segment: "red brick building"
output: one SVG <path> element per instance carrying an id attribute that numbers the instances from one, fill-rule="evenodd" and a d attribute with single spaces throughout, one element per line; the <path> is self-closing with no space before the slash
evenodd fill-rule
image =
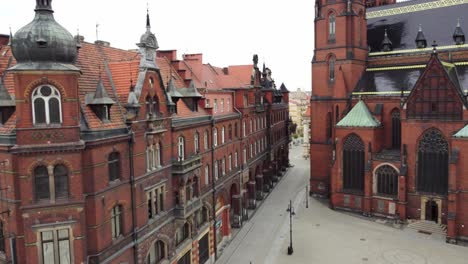
<path id="1" fill-rule="evenodd" d="M 432 221 L 447 227 L 447 242 L 468 239 L 468 205 L 467 198 L 468 182 L 466 148 L 468 69 L 468 48 L 463 31 L 468 4 L 464 1 L 451 1 L 417 0 L 398 3 L 394 1 L 326 1 L 316 1 L 315 20 L 315 53 L 312 65 L 313 77 L 311 107 L 311 193 L 330 197 L 330 207 L 403 220 L 421 220 Z"/>
<path id="2" fill-rule="evenodd" d="M 234 66 L 219 68 L 203 63 L 201 54 L 189 54 L 178 60 L 175 51 L 158 51 L 157 39 L 152 32 L 148 14 L 146 29 L 139 42 L 137 52 L 113 48 L 106 42 L 87 43 L 82 36 L 73 36 L 54 20 L 51 0 L 37 0 L 35 19 L 12 36 L 0 35 L 0 241 L 0 262 L 17 263 L 213 263 L 221 245 L 230 240 L 231 228 L 240 227 L 248 217 L 247 208 L 253 208 L 285 170 L 288 164 L 289 119 L 288 110 L 288 92 L 284 85 L 277 89 L 268 68 L 259 69 L 257 55 L 252 65 Z"/>

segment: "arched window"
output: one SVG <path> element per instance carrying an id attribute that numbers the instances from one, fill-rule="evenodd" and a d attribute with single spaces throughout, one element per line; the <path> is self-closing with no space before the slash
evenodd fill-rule
<path id="1" fill-rule="evenodd" d="M 152 110 L 153 110 L 152 108 L 152 104 L 151 97 L 148 95 L 145 99 L 146 108 L 146 112 L 147 118 L 151 117 L 153 113 Z"/>
<path id="2" fill-rule="evenodd" d="M 249 129 L 250 127 L 250 133 L 253 133 L 253 123 L 252 119 L 249 120 L 249 126 L 250 124 Z"/>
<path id="3" fill-rule="evenodd" d="M 219 173 L 218 162 L 216 159 L 214 162 L 214 180 L 217 181 L 219 176 Z"/>
<path id="4" fill-rule="evenodd" d="M 44 166 L 39 166 L 34 169 L 35 192 L 36 198 L 37 200 L 50 199 L 50 192 L 49 177 L 47 168 Z"/>
<path id="5" fill-rule="evenodd" d="M 448 190 L 448 184 L 449 162 L 448 158 L 449 148 L 448 143 L 440 131 L 436 129 L 431 129 L 425 132 L 419 143 L 418 149 L 417 172 L 417 187 L 420 192 L 443 194 L 447 194 Z"/>
<path id="6" fill-rule="evenodd" d="M 42 85 L 34 90 L 32 94 L 33 116 L 33 124 L 58 124 L 62 123 L 61 101 L 61 97 L 59 91 L 55 88 L 49 85 Z"/>
<path id="7" fill-rule="evenodd" d="M 118 152 L 114 152 L 109 155 L 108 161 L 109 177 L 109 181 L 113 181 L 120 178 L 120 155 Z"/>
<path id="8" fill-rule="evenodd" d="M 183 161 L 185 157 L 185 150 L 184 143 L 184 139 L 183 137 L 179 137 L 178 140 L 178 161 Z"/>
<path id="9" fill-rule="evenodd" d="M 331 142 L 332 136 L 332 130 L 333 132 L 332 123 L 332 116 L 331 112 L 328 112 L 326 118 L 326 138 L 327 142 Z"/>
<path id="10" fill-rule="evenodd" d="M 146 259 L 146 264 L 153 264 L 158 263 L 165 258 L 166 258 L 166 247 L 164 243 L 160 240 L 159 240 L 152 244 L 152 245 L 150 248 L 149 253 Z"/>
<path id="11" fill-rule="evenodd" d="M 221 144 L 224 144 L 225 142 L 225 128 L 223 125 L 221 132 Z"/>
<path id="12" fill-rule="evenodd" d="M 215 128 L 213 128 L 213 145 L 215 148 L 218 144 L 217 131 L 217 129 Z"/>
<path id="13" fill-rule="evenodd" d="M 329 17 L 329 40 L 333 40 L 332 41 L 336 39 L 336 21 L 335 14 L 331 13 Z"/>
<path id="14" fill-rule="evenodd" d="M 400 112 L 398 109 L 394 109 L 391 113 L 392 123 L 392 148 L 395 149 L 400 149 L 401 143 L 401 127 Z"/>
<path id="15" fill-rule="evenodd" d="M 392 166 L 386 165 L 384 165 L 379 167 L 375 173 L 376 173 L 377 183 L 377 194 L 381 195 L 385 195 L 396 196 L 398 193 L 398 173 Z"/>
<path id="16" fill-rule="evenodd" d="M 157 168 L 161 167 L 162 163 L 161 162 L 162 153 L 161 152 L 161 147 L 160 143 L 157 143 L 156 146 L 154 153 L 155 153 L 155 164 Z"/>
<path id="17" fill-rule="evenodd" d="M 205 185 L 208 185 L 210 183 L 209 178 L 209 165 L 206 165 L 205 168 Z"/>
<path id="18" fill-rule="evenodd" d="M 195 153 L 198 153 L 199 151 L 199 134 L 197 131 L 194 136 L 194 145 Z"/>
<path id="19" fill-rule="evenodd" d="M 328 61 L 329 69 L 329 81 L 332 82 L 335 80 L 335 59 L 333 56 L 329 58 L 329 63 Z"/>
<path id="20" fill-rule="evenodd" d="M 243 137 L 247 136 L 246 135 L 246 123 L 247 122 L 243 121 Z"/>
<path id="21" fill-rule="evenodd" d="M 238 127 L 237 123 L 238 122 L 234 123 L 234 137 L 237 138 L 238 136 Z"/>
<path id="22" fill-rule="evenodd" d="M 205 130 L 204 135 L 204 146 L 205 150 L 208 150 L 209 146 L 208 141 L 209 143 L 208 138 L 208 131 Z"/>
<path id="23" fill-rule="evenodd" d="M 157 96 L 154 96 L 152 100 L 152 111 L 155 116 L 159 115 L 160 113 L 160 111 L 159 100 Z"/>
<path id="24" fill-rule="evenodd" d="M 147 172 L 152 171 L 154 168 L 154 163 L 153 165 L 154 158 L 153 160 L 154 154 L 153 147 L 154 146 L 150 145 L 146 147 L 146 151 L 147 167 Z"/>
<path id="25" fill-rule="evenodd" d="M 230 123 L 228 126 L 228 139 L 231 140 L 232 140 L 232 126 Z"/>
<path id="26" fill-rule="evenodd" d="M 69 190 L 68 185 L 68 169 L 63 165 L 56 165 L 54 169 L 54 180 L 55 194 L 55 198 L 66 198 L 68 195 Z"/>
<path id="27" fill-rule="evenodd" d="M 364 179 L 365 157 L 365 148 L 363 142 L 356 134 L 352 134 L 346 138 L 343 147 L 343 189 L 347 190 L 363 192 L 364 188 Z"/>
<path id="28" fill-rule="evenodd" d="M 122 233 L 123 228 L 122 225 L 122 214 L 123 212 L 122 207 L 121 205 L 117 205 L 113 207 L 111 213 L 111 231 L 112 237 L 114 240 L 119 237 Z"/>
<path id="29" fill-rule="evenodd" d="M 335 108 L 335 124 L 337 124 L 339 122 L 340 118 L 339 106 L 337 105 Z"/>

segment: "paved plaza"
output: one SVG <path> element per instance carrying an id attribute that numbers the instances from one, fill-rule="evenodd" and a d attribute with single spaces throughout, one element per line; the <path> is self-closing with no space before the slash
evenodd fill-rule
<path id="1" fill-rule="evenodd" d="M 468 264 L 468 247 L 464 247 L 445 243 L 445 237 L 418 233 L 414 230 L 395 227 L 376 219 L 367 218 L 339 211 L 330 210 L 326 204 L 315 199 L 309 199 L 309 208 L 305 207 L 306 192 L 305 187 L 308 182 L 309 174 L 309 160 L 302 159 L 302 146 L 294 146 L 291 150 L 290 155 L 291 163 L 294 165 L 258 209 L 250 220 L 244 224 L 243 228 L 234 232 L 235 236 L 229 245 L 224 250 L 217 263 L 224 264 L 255 264 L 266 263 L 270 264 L 313 263 L 323 264 L 334 263 L 360 264 L 365 263 L 382 264 Z M 289 244 L 289 215 L 286 211 L 289 200 L 293 201 L 296 214 L 293 218 L 293 255 L 287 255 L 287 248 Z"/>

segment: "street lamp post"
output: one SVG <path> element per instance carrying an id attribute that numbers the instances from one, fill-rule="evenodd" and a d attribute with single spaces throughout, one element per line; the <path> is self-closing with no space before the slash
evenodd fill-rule
<path id="1" fill-rule="evenodd" d="M 291 199 L 288 207 L 287 210 L 289 212 L 290 220 L 290 244 L 288 248 L 288 255 L 292 255 L 293 253 L 292 236 L 292 216 L 295 215 L 294 209 L 292 205 L 292 202 Z"/>
<path id="2" fill-rule="evenodd" d="M 306 185 L 306 208 L 308 208 L 308 194 L 309 196 L 308 191 L 308 185 Z"/>

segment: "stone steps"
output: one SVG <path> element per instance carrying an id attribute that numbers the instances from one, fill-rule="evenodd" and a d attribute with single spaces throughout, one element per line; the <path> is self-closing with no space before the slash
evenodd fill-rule
<path id="1" fill-rule="evenodd" d="M 407 227 L 424 233 L 431 234 L 438 234 L 446 236 L 446 234 L 447 230 L 446 225 L 439 224 L 432 221 L 422 220 L 411 223 L 409 225 L 408 223 Z"/>

